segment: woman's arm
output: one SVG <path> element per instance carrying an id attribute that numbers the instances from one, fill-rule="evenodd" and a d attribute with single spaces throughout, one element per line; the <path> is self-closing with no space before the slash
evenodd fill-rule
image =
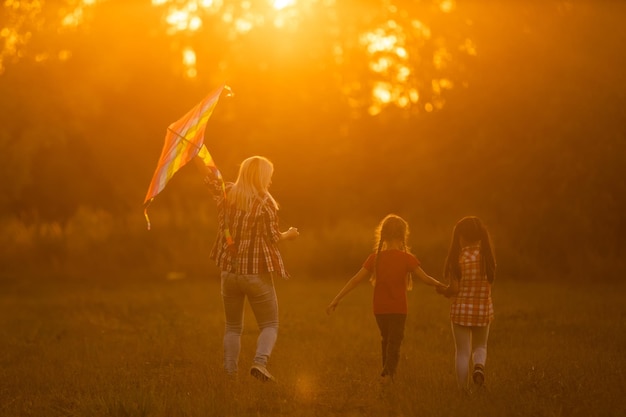
<path id="1" fill-rule="evenodd" d="M 203 177 L 203 178 L 207 176 L 212 175 L 211 169 L 207 166 L 205 164 L 202 159 L 198 156 L 196 155 L 194 158 L 194 162 L 200 171 Z"/>
<path id="2" fill-rule="evenodd" d="M 364 279 L 370 275 L 370 271 L 364 268 L 361 268 L 345 285 L 335 297 L 326 309 L 327 314 L 329 314 L 335 310 L 341 299 L 351 291 Z"/>
<path id="3" fill-rule="evenodd" d="M 218 199 L 219 197 L 223 196 L 223 191 L 216 171 L 210 167 L 206 166 L 201 158 L 197 156 L 194 157 L 194 162 L 200 171 L 202 175 L 204 183 L 208 188 L 214 199 Z"/>
<path id="4" fill-rule="evenodd" d="M 273 242 L 277 242 L 283 240 L 292 240 L 298 237 L 299 233 L 298 229 L 294 227 L 290 227 L 286 232 L 280 232 L 278 215 L 276 210 L 269 202 L 265 201 L 265 206 L 263 210 L 263 214 L 267 232 L 269 236 Z"/>
<path id="5" fill-rule="evenodd" d="M 444 288 L 447 286 L 424 272 L 422 268 L 418 266 L 414 269 L 413 273 L 425 284 L 435 286 L 439 288 Z"/>

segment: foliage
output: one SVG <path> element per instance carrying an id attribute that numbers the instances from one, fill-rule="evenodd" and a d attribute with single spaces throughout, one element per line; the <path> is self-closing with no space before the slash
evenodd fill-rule
<path id="1" fill-rule="evenodd" d="M 439 260 L 454 222 L 465 214 L 477 214 L 486 221 L 495 237 L 501 269 L 523 278 L 547 270 L 549 275 L 618 277 L 623 270 L 626 251 L 626 183 L 622 180 L 626 142 L 623 125 L 626 82 L 620 66 L 626 34 L 621 23 L 625 6 L 614 2 L 582 2 L 564 7 L 560 2 L 516 2 L 496 5 L 459 1 L 453 14 L 426 8 L 427 2 L 397 2 L 395 9 L 382 7 L 383 2 L 337 2 L 335 15 L 327 8 L 300 21 L 303 30 L 286 36 L 266 25 L 230 40 L 214 15 L 200 32 L 167 34 L 164 9 L 137 2 L 105 1 L 86 11 L 84 26 L 59 32 L 54 1 L 22 15 L 14 10 L 2 18 L 33 36 L 21 46 L 23 60 L 5 60 L 0 82 L 0 173 L 4 179 L 0 196 L 0 217 L 4 218 L 7 266 L 18 264 L 10 254 L 22 251 L 23 259 L 63 258 L 66 267 L 89 257 L 97 249 L 101 254 L 116 249 L 103 263 L 125 265 L 157 255 L 165 264 L 184 265 L 186 253 L 197 253 L 197 243 L 212 239 L 198 236 L 197 224 L 210 230 L 213 223 L 191 220 L 201 211 L 212 212 L 193 168 L 182 170 L 150 209 L 165 211 L 175 220 L 163 231 L 157 223 L 153 234 L 143 233 L 140 206 L 157 161 L 166 128 L 217 84 L 227 80 L 236 96 L 220 102 L 207 129 L 206 142 L 227 179 L 234 179 L 239 161 L 252 154 L 266 154 L 277 166 L 272 188 L 280 203 L 283 222 L 303 229 L 302 270 L 338 263 L 334 259 L 347 255 L 346 269 L 353 268 L 356 244 L 384 214 L 395 212 L 407 218 L 414 229 L 415 247 Z M 441 90 L 444 106 L 431 113 L 389 105 L 374 117 L 366 111 L 371 103 L 371 89 L 381 78 L 369 70 L 371 62 L 357 35 L 386 25 L 392 17 L 404 28 L 416 17 L 433 31 L 430 40 L 409 36 L 409 46 L 424 60 L 415 63 L 410 83 L 427 84 L 445 78 L 454 81 L 454 88 Z M 474 48 L 476 54 L 454 53 L 448 67 L 435 72 L 432 59 L 436 46 L 442 43 L 451 51 L 459 44 Z M 193 45 L 197 55 L 197 78 L 186 78 L 179 51 Z M 345 60 L 337 64 L 332 53 L 336 41 L 342 45 Z M 95 231 L 69 229 L 90 217 Z M 423 92 L 420 106 L 435 99 Z M 313 251 L 326 262 L 311 261 Z M 47 50 L 50 59 L 35 59 Z M 317 18 L 334 25 L 315 25 Z M 106 229 L 105 238 L 93 234 Z"/>

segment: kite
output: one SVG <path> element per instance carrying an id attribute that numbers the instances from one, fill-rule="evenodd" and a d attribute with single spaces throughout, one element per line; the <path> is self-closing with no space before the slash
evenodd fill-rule
<path id="1" fill-rule="evenodd" d="M 168 182 L 174 175 L 179 170 L 196 156 L 200 157 L 206 166 L 214 170 L 222 184 L 222 188 L 225 194 L 225 185 L 221 175 L 213 159 L 204 144 L 204 134 L 207 122 L 216 106 L 222 92 L 227 91 L 227 96 L 232 96 L 232 91 L 229 86 L 223 85 L 212 92 L 180 119 L 169 125 L 166 133 L 165 142 L 154 174 L 144 201 L 144 215 L 146 219 L 148 231 L 151 227 L 147 211 L 148 207 L 154 199 L 165 187 Z"/>

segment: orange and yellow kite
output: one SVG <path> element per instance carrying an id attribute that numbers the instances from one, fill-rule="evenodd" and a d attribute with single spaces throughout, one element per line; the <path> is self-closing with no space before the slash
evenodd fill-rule
<path id="1" fill-rule="evenodd" d="M 167 183 L 174 175 L 180 169 L 195 157 L 199 156 L 207 167 L 212 167 L 218 174 L 218 178 L 222 177 L 204 143 L 204 134 L 207 122 L 216 106 L 222 92 L 226 90 L 229 96 L 233 95 L 231 89 L 226 85 L 222 85 L 210 94 L 181 118 L 168 126 L 164 145 L 154 174 L 144 201 L 144 213 L 149 231 L 151 226 L 147 211 L 148 207 L 153 200 L 165 187 Z"/>

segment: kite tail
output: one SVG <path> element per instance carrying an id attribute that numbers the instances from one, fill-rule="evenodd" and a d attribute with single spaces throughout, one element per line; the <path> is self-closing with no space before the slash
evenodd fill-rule
<path id="1" fill-rule="evenodd" d="M 147 230 L 151 230 L 151 224 L 147 211 L 148 207 L 152 201 L 154 199 L 151 199 L 145 204 L 144 209 L 144 216 L 146 220 L 147 224 Z"/>
<path id="2" fill-rule="evenodd" d="M 222 190 L 224 202 L 225 206 L 228 207 L 228 202 L 225 182 L 221 173 L 217 166 L 214 162 L 212 158 L 204 146 L 203 146 L 198 155 L 203 159 L 207 168 L 213 170 L 216 176 L 220 183 Z M 227 211 L 224 215 L 224 237 L 227 244 L 227 250 L 232 254 L 236 254 L 236 248 L 234 244 L 234 241 L 230 232 L 228 215 Z"/>
<path id="3" fill-rule="evenodd" d="M 234 241 L 232 237 L 229 229 L 227 225 L 224 230 L 224 234 L 227 245 L 227 249 L 232 255 L 236 254 L 236 248 L 234 244 Z"/>

